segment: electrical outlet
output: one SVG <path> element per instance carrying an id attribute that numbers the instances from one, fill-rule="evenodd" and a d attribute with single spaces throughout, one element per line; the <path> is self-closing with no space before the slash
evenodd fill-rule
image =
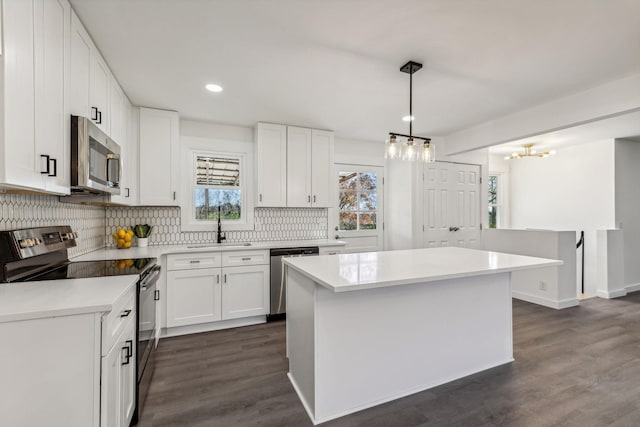
<path id="1" fill-rule="evenodd" d="M 547 283 L 544 281 L 539 281 L 539 289 L 542 291 L 546 291 L 547 289 Z"/>

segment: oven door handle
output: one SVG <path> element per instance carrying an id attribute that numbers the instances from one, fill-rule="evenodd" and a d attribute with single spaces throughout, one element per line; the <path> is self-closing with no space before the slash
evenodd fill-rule
<path id="1" fill-rule="evenodd" d="M 158 266 L 154 266 L 149 273 L 143 280 L 140 285 L 141 290 L 145 291 L 148 287 L 148 285 L 152 283 L 157 280 L 157 279 L 160 274 L 161 268 Z"/>

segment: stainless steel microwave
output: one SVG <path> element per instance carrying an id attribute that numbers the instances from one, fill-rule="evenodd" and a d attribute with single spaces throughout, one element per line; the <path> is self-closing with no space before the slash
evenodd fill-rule
<path id="1" fill-rule="evenodd" d="M 120 195 L 121 168 L 121 150 L 119 145 L 103 132 L 88 118 L 71 115 L 71 190 L 76 193 L 102 193 Z"/>

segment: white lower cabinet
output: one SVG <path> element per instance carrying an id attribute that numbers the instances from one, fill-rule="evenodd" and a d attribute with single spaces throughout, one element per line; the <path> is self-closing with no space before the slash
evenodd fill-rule
<path id="1" fill-rule="evenodd" d="M 101 369 L 101 427 L 129 427 L 135 406 L 135 387 L 136 383 L 135 366 L 137 357 L 135 353 L 135 337 L 134 316 L 127 323 L 120 336 L 107 355 L 102 358 Z"/>
<path id="2" fill-rule="evenodd" d="M 110 313 L 90 313 L 24 320 L 0 322 L 0 426 L 36 426 L 59 427 L 79 426 L 96 427 L 129 427 L 135 407 L 136 377 L 136 300 L 135 295 L 136 285 L 132 282 L 131 289 L 116 301 Z"/>
<path id="3" fill-rule="evenodd" d="M 167 328 L 186 326 L 269 314 L 269 275 L 270 271 L 268 251 L 259 251 L 237 251 L 171 255 L 167 256 L 167 299 L 166 308 Z"/>
<path id="4" fill-rule="evenodd" d="M 221 310 L 221 268 L 206 268 L 200 269 L 168 271 L 167 276 L 167 327 L 173 327 L 218 321 L 222 319 Z"/>
<path id="5" fill-rule="evenodd" d="M 222 308 L 222 318 L 226 320 L 252 316 L 268 314 L 270 296 L 269 283 L 270 267 L 267 265 L 255 265 L 257 266 L 231 267 L 223 269 Z"/>

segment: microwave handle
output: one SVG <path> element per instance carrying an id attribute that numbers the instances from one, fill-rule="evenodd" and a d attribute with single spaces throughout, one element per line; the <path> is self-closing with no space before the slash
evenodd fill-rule
<path id="1" fill-rule="evenodd" d="M 113 156 L 107 158 L 107 162 L 106 173 L 107 182 L 112 182 L 116 184 L 119 184 L 121 180 L 122 171 L 122 167 L 120 158 L 119 156 L 111 155 Z M 110 171 L 109 164 L 110 161 L 117 161 L 118 163 L 118 174 L 117 181 L 113 181 L 110 179 L 109 172 Z"/>

